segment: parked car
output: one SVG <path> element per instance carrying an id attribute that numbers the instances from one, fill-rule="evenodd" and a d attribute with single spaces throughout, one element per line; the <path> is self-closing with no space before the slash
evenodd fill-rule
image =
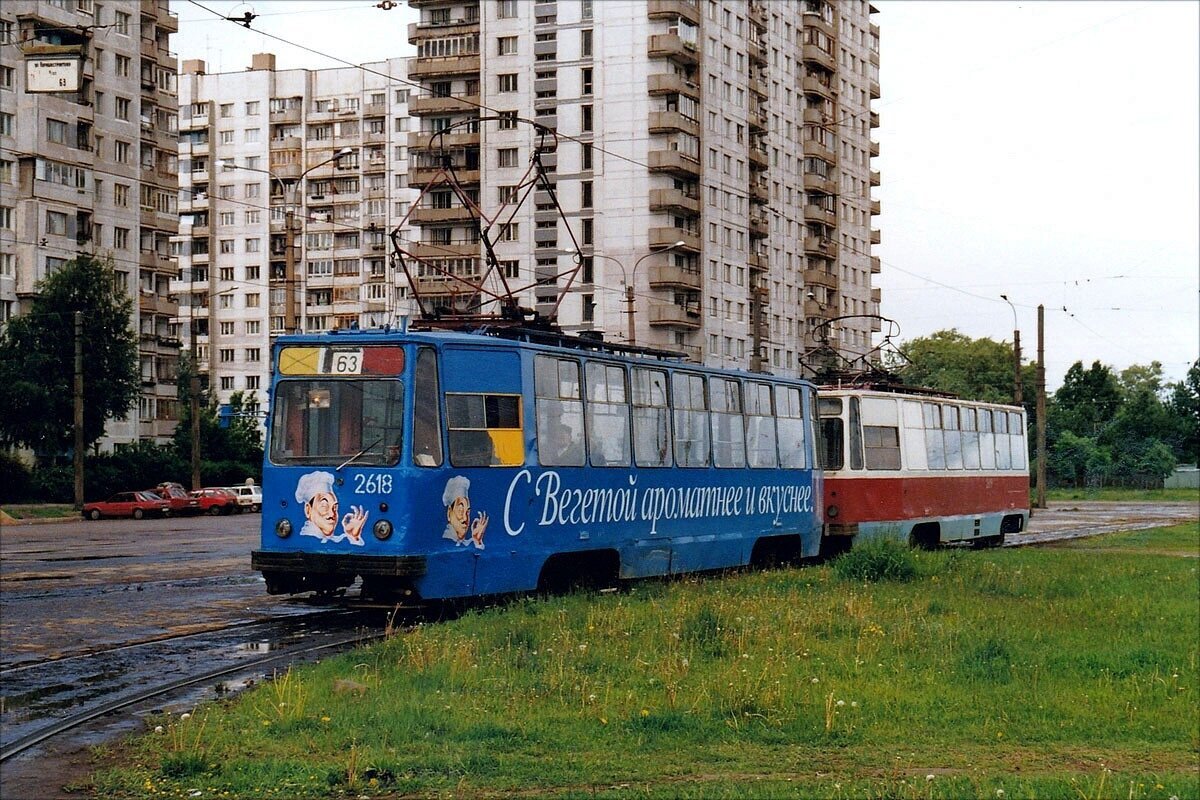
<path id="1" fill-rule="evenodd" d="M 241 510 L 236 495 L 227 489 L 219 487 L 208 487 L 190 492 L 191 497 L 198 503 L 200 512 L 213 515 L 234 513 Z"/>
<path id="2" fill-rule="evenodd" d="M 200 513 L 201 509 L 198 500 L 190 496 L 181 484 L 172 482 L 161 483 L 154 489 L 147 492 L 169 501 L 171 513 L 183 515 Z"/>
<path id="3" fill-rule="evenodd" d="M 170 512 L 170 502 L 152 493 L 141 491 L 115 493 L 106 500 L 85 504 L 81 512 L 85 518 L 95 520 L 105 517 L 131 517 L 141 519 L 148 515 L 168 516 Z"/>
<path id="4" fill-rule="evenodd" d="M 262 494 L 261 487 L 257 485 L 242 485 L 238 486 L 226 487 L 229 491 L 234 493 L 237 498 L 239 505 L 243 511 L 248 510 L 255 512 L 261 511 L 262 505 Z"/>

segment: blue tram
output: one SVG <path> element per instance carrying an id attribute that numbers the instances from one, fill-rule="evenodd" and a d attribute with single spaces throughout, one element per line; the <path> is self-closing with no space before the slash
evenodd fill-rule
<path id="1" fill-rule="evenodd" d="M 353 331 L 280 337 L 273 350 L 273 378 L 264 470 L 261 546 L 251 557 L 271 593 L 337 592 L 361 577 L 363 597 L 430 600 L 555 588 L 586 578 L 602 581 L 732 567 L 767 558 L 816 556 L 820 548 L 822 487 L 814 440 L 815 392 L 812 384 L 765 375 L 704 368 L 667 352 L 639 351 L 573 337 L 396 330 Z"/>

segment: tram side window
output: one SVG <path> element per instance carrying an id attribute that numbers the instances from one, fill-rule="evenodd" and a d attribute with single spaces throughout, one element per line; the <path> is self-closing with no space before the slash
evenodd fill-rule
<path id="1" fill-rule="evenodd" d="M 1008 418 L 1006 412 L 996 409 L 993 413 L 994 419 L 994 446 L 996 469 L 1001 470 L 1011 469 L 1011 448 L 1008 441 Z"/>
<path id="2" fill-rule="evenodd" d="M 630 461 L 629 409 L 625 370 L 619 366 L 592 361 L 587 363 L 585 371 L 588 399 L 586 408 L 588 448 L 592 464 L 596 466 L 628 466 Z"/>
<path id="3" fill-rule="evenodd" d="M 671 444 L 667 386 L 667 376 L 665 371 L 635 367 L 632 372 L 632 389 L 635 463 L 640 467 L 654 467 L 671 466 Z"/>
<path id="4" fill-rule="evenodd" d="M 897 401 L 893 398 L 866 397 L 861 399 L 862 432 L 864 449 L 864 466 L 869 470 L 898 470 L 901 465 L 899 422 Z"/>
<path id="5" fill-rule="evenodd" d="M 992 411 L 988 409 L 978 409 L 978 420 L 980 460 L 980 467 L 984 470 L 996 470 L 995 442 L 992 424 Z"/>
<path id="6" fill-rule="evenodd" d="M 959 428 L 959 408 L 952 405 L 946 405 L 942 406 L 946 468 L 951 469 L 963 469 L 963 464 L 961 445 L 961 436 Z"/>
<path id="7" fill-rule="evenodd" d="M 925 439 L 927 463 L 930 470 L 946 470 L 946 463 L 940 406 L 934 403 L 923 403 L 925 430 Z"/>
<path id="8" fill-rule="evenodd" d="M 902 404 L 903 414 L 903 426 L 905 467 L 910 470 L 925 470 L 927 466 L 926 458 L 925 437 L 922 404 L 918 402 L 905 400 Z"/>
<path id="9" fill-rule="evenodd" d="M 524 460 L 520 399 L 517 395 L 474 394 L 447 393 L 446 398 L 451 464 L 462 467 L 497 466 L 520 466 Z"/>
<path id="10" fill-rule="evenodd" d="M 962 444 L 962 456 L 964 469 L 971 470 L 980 470 L 979 434 L 977 430 L 977 408 L 961 408 Z"/>
<path id="11" fill-rule="evenodd" d="M 1009 421 L 1011 456 L 1011 468 L 1016 469 L 1026 469 L 1026 447 L 1023 434 L 1024 430 L 1021 415 L 1017 412 L 1008 412 Z"/>
<path id="12" fill-rule="evenodd" d="M 584 424 L 579 362 L 575 360 L 550 356 L 537 356 L 535 360 L 536 420 L 539 463 L 548 466 L 583 466 L 585 462 Z"/>
<path id="13" fill-rule="evenodd" d="M 704 377 L 697 374 L 677 372 L 672 376 L 673 405 L 675 444 L 675 463 L 681 467 L 701 467 L 709 465 L 709 416 Z"/>
<path id="14" fill-rule="evenodd" d="M 713 377 L 709 380 L 714 467 L 723 468 L 737 468 L 746 466 L 745 439 L 745 429 L 743 421 L 740 384 L 735 380 Z"/>
<path id="15" fill-rule="evenodd" d="M 802 469 L 807 466 L 807 445 L 805 431 L 806 424 L 801 393 L 799 387 L 775 386 L 776 414 L 781 468 Z"/>
<path id="16" fill-rule="evenodd" d="M 775 423 L 770 385 L 758 383 L 747 383 L 744 388 L 745 394 L 747 460 L 751 468 L 774 468 L 778 464 Z"/>
<path id="17" fill-rule="evenodd" d="M 851 469 L 858 470 L 863 469 L 863 452 L 862 431 L 861 400 L 857 397 L 851 397 L 849 407 L 849 422 L 848 427 L 849 437 L 849 459 Z"/>
<path id="18" fill-rule="evenodd" d="M 423 347 L 418 350 L 415 368 L 413 423 L 413 463 L 418 466 L 427 467 L 441 466 L 443 459 L 439 400 L 440 394 L 435 350 L 431 348 Z"/>

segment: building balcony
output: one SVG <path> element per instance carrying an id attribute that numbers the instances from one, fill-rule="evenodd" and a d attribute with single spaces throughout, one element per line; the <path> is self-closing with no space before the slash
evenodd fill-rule
<path id="1" fill-rule="evenodd" d="M 871 51 L 868 56 L 869 62 L 874 66 L 878 68 L 880 65 L 880 57 L 878 51 Z"/>
<path id="2" fill-rule="evenodd" d="M 272 111 L 269 115 L 269 123 L 274 124 L 280 123 L 284 124 L 288 123 L 293 124 L 297 124 L 301 122 L 302 113 L 300 106 L 294 106 L 280 111 Z"/>
<path id="3" fill-rule="evenodd" d="M 699 271 L 686 270 L 677 266 L 669 264 L 657 264 L 651 266 L 649 272 L 649 285 L 653 288 L 659 289 L 672 288 L 683 288 L 691 290 L 699 290 L 702 286 L 702 277 Z"/>
<path id="4" fill-rule="evenodd" d="M 763 64 L 767 62 L 765 49 L 761 43 L 755 39 L 749 38 L 744 40 L 748 58 L 751 63 Z"/>
<path id="5" fill-rule="evenodd" d="M 804 286 L 808 287 L 817 286 L 825 287 L 836 292 L 839 287 L 839 278 L 837 274 L 823 269 L 806 269 L 803 273 Z"/>
<path id="6" fill-rule="evenodd" d="M 443 147 L 447 149 L 468 148 L 477 148 L 480 144 L 480 134 L 476 132 L 462 132 L 463 128 L 458 128 L 457 132 L 445 134 L 439 137 L 433 131 L 417 131 L 409 133 L 407 143 L 410 150 L 429 150 Z"/>
<path id="7" fill-rule="evenodd" d="M 649 310 L 649 324 L 653 327 L 661 327 L 690 330 L 698 330 L 701 325 L 701 314 L 698 307 L 683 307 L 672 303 L 652 306 Z"/>
<path id="8" fill-rule="evenodd" d="M 752 237 L 765 237 L 769 235 L 770 231 L 770 226 L 768 221 L 765 217 L 751 216 L 748 220 L 748 224 L 749 232 Z"/>
<path id="9" fill-rule="evenodd" d="M 457 17 L 444 22 L 431 22 L 409 23 L 407 31 L 408 42 L 414 46 L 425 40 L 437 38 L 475 34 L 479 32 L 479 18 Z"/>
<path id="10" fill-rule="evenodd" d="M 823 176 L 814 172 L 805 172 L 803 176 L 803 184 L 806 191 L 816 192 L 824 194 L 835 194 L 837 186 L 834 180 Z"/>
<path id="11" fill-rule="evenodd" d="M 870 213 L 873 215 L 877 215 L 881 214 L 881 202 L 876 199 L 872 199 L 870 205 Z"/>
<path id="12" fill-rule="evenodd" d="M 680 131 L 693 135 L 699 136 L 699 123 L 689 119 L 677 112 L 669 111 L 653 111 L 649 113 L 648 126 L 649 133 L 660 134 L 672 133 Z"/>
<path id="13" fill-rule="evenodd" d="M 821 16 L 816 14 L 805 14 L 803 18 L 805 27 L 821 31 L 831 40 L 836 41 L 837 37 L 837 31 L 833 23 Z"/>
<path id="14" fill-rule="evenodd" d="M 409 170 L 409 177 L 410 185 L 414 188 L 427 184 L 442 174 L 441 169 L 437 167 L 414 167 Z M 479 169 L 469 169 L 465 167 L 456 167 L 454 173 L 458 181 L 463 184 L 474 183 L 479 183 L 481 174 Z"/>
<path id="15" fill-rule="evenodd" d="M 871 274 L 881 274 L 881 259 L 877 256 L 872 256 L 870 259 L 870 270 Z"/>
<path id="16" fill-rule="evenodd" d="M 750 183 L 749 191 L 751 199 L 756 202 L 763 203 L 770 203 L 770 197 L 768 185 L 760 181 Z"/>
<path id="17" fill-rule="evenodd" d="M 179 310 L 178 303 L 169 301 L 166 297 L 158 295 L 141 293 L 139 297 L 138 305 L 141 315 L 154 314 L 169 316 L 178 316 Z"/>
<path id="18" fill-rule="evenodd" d="M 881 288 L 876 287 L 871 289 L 871 301 L 877 304 L 881 302 Z"/>
<path id="19" fill-rule="evenodd" d="M 427 79 L 437 76 L 472 75 L 478 74 L 480 70 L 480 58 L 478 54 L 449 57 L 425 59 L 418 58 L 410 62 L 407 77 L 411 80 L 418 80 Z"/>
<path id="20" fill-rule="evenodd" d="M 881 88 L 879 82 L 874 79 L 868 81 L 869 89 L 869 96 L 871 100 L 881 99 Z"/>
<path id="21" fill-rule="evenodd" d="M 880 117 L 878 113 L 879 112 L 871 111 L 869 113 L 869 126 L 872 130 L 880 127 Z"/>
<path id="22" fill-rule="evenodd" d="M 481 244 L 477 242 L 464 243 L 460 242 L 451 244 L 438 244 L 426 242 L 408 244 L 407 251 L 415 257 L 423 260 L 453 258 L 478 258 L 481 250 Z"/>
<path id="23" fill-rule="evenodd" d="M 652 95 L 673 94 L 683 94 L 698 98 L 700 93 L 700 87 L 677 73 L 662 73 L 649 75 L 647 79 L 648 93 Z"/>
<path id="24" fill-rule="evenodd" d="M 418 225 L 426 225 L 451 222 L 473 220 L 474 217 L 470 210 L 463 206 L 457 206 L 450 208 L 435 208 L 419 207 L 412 209 L 408 218 L 409 224 Z"/>
<path id="25" fill-rule="evenodd" d="M 769 269 L 769 258 L 767 254 L 763 252 L 751 252 L 748 258 L 748 266 L 753 271 L 765 271 Z"/>
<path id="26" fill-rule="evenodd" d="M 768 20 L 766 4 L 763 0 L 749 0 L 746 8 L 749 19 L 754 23 L 765 28 L 768 24 Z"/>
<path id="27" fill-rule="evenodd" d="M 825 237 L 819 236 L 806 236 L 804 240 L 804 249 L 807 254 L 833 259 L 837 258 L 838 247 L 835 242 Z"/>
<path id="28" fill-rule="evenodd" d="M 836 99 L 836 92 L 832 86 L 813 76 L 809 75 L 802 78 L 802 89 L 807 94 L 814 94 L 830 100 Z"/>
<path id="29" fill-rule="evenodd" d="M 700 203 L 699 198 L 690 196 L 677 189 L 660 188 L 651 190 L 649 194 L 649 211 L 656 212 L 683 213 L 693 215 L 700 214 Z"/>
<path id="30" fill-rule="evenodd" d="M 801 56 L 803 60 L 815 63 L 830 71 L 836 70 L 837 66 L 834 56 L 828 52 L 815 45 L 809 44 L 802 44 L 801 49 Z"/>
<path id="31" fill-rule="evenodd" d="M 468 282 L 478 282 L 480 278 L 479 274 L 473 275 L 463 275 L 461 280 L 449 276 L 435 275 L 427 275 L 417 279 L 415 288 L 417 292 L 426 297 L 431 296 L 442 296 L 458 294 L 476 294 L 472 291 L 472 287 Z"/>
<path id="32" fill-rule="evenodd" d="M 470 96 L 458 97 L 426 96 L 420 97 L 410 97 L 408 105 L 409 114 L 413 116 L 432 115 L 441 115 L 461 113 L 477 112 L 480 100 L 478 93 Z"/>
<path id="33" fill-rule="evenodd" d="M 698 62 L 699 51 L 696 45 L 685 41 L 675 34 L 655 34 L 648 37 L 648 56 L 652 58 L 667 58 L 688 66 L 696 66 Z"/>
<path id="34" fill-rule="evenodd" d="M 651 250 L 666 248 L 681 240 L 684 244 L 674 249 L 681 251 L 699 252 L 701 248 L 701 239 L 699 233 L 693 233 L 684 229 L 673 227 L 660 227 L 650 228 L 648 232 L 649 237 L 648 245 Z"/>
<path id="35" fill-rule="evenodd" d="M 835 316 L 835 304 L 831 301 L 829 305 L 824 304 L 813 298 L 807 298 L 803 303 L 805 317 L 828 320 Z"/>
<path id="36" fill-rule="evenodd" d="M 880 154 L 880 146 L 879 142 L 871 141 L 869 151 L 871 157 L 878 157 Z"/>
<path id="37" fill-rule="evenodd" d="M 835 211 L 813 204 L 804 205 L 804 217 L 807 222 L 818 222 L 826 225 L 833 226 L 837 226 L 837 216 Z"/>
<path id="38" fill-rule="evenodd" d="M 825 126 L 833 122 L 828 115 L 819 109 L 813 108 L 805 108 L 802 114 L 802 118 L 805 125 Z"/>
<path id="39" fill-rule="evenodd" d="M 876 245 L 881 243 L 881 231 L 878 229 L 872 229 L 870 236 L 870 244 Z"/>
<path id="40" fill-rule="evenodd" d="M 651 19 L 671 19 L 677 17 L 681 17 L 688 20 L 694 25 L 699 25 L 701 20 L 701 13 L 694 0 L 647 0 L 647 16 Z"/>
<path id="41" fill-rule="evenodd" d="M 769 156 L 766 150 L 762 148 L 752 147 L 749 150 L 749 160 L 752 168 L 761 170 L 765 170 L 769 168 Z"/>
<path id="42" fill-rule="evenodd" d="M 699 177 L 701 170 L 700 163 L 696 160 L 686 156 L 676 150 L 655 150 L 648 153 L 649 168 L 651 172 L 659 172 L 690 177 Z"/>
<path id="43" fill-rule="evenodd" d="M 870 178 L 869 182 L 871 187 L 877 187 L 881 185 L 881 176 L 880 171 L 876 170 L 870 170 Z"/>

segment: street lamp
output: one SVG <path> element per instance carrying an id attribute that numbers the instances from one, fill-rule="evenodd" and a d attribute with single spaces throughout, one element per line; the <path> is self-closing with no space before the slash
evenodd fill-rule
<path id="1" fill-rule="evenodd" d="M 1023 401 L 1022 379 L 1021 372 L 1021 358 L 1020 335 L 1015 307 L 1006 294 L 1000 294 L 1001 299 L 1008 303 L 1013 314 L 1014 324 L 1014 400 L 1016 405 L 1021 405 Z"/>
<path id="2" fill-rule="evenodd" d="M 631 346 L 636 344 L 634 317 L 634 286 L 638 267 L 645 259 L 686 245 L 685 240 L 679 240 L 667 246 L 647 253 L 637 259 L 628 275 L 622 262 L 615 257 L 596 253 L 592 256 L 614 261 L 621 269 L 623 282 L 625 286 L 625 297 L 627 320 L 627 341 Z"/>
<path id="3" fill-rule="evenodd" d="M 239 165 L 231 159 L 221 159 L 232 168 L 263 173 L 279 184 L 281 194 L 285 200 L 285 274 L 286 300 L 285 313 L 285 331 L 294 332 L 296 328 L 296 300 L 294 287 L 296 286 L 295 241 L 296 231 L 293 223 L 296 203 L 296 191 L 302 185 L 306 175 L 318 168 L 355 152 L 353 148 L 345 147 L 328 158 L 306 168 L 296 177 L 291 185 L 291 200 L 287 199 L 289 184 L 269 169 Z M 301 308 L 301 329 L 306 327 L 304 316 L 305 303 Z"/>

